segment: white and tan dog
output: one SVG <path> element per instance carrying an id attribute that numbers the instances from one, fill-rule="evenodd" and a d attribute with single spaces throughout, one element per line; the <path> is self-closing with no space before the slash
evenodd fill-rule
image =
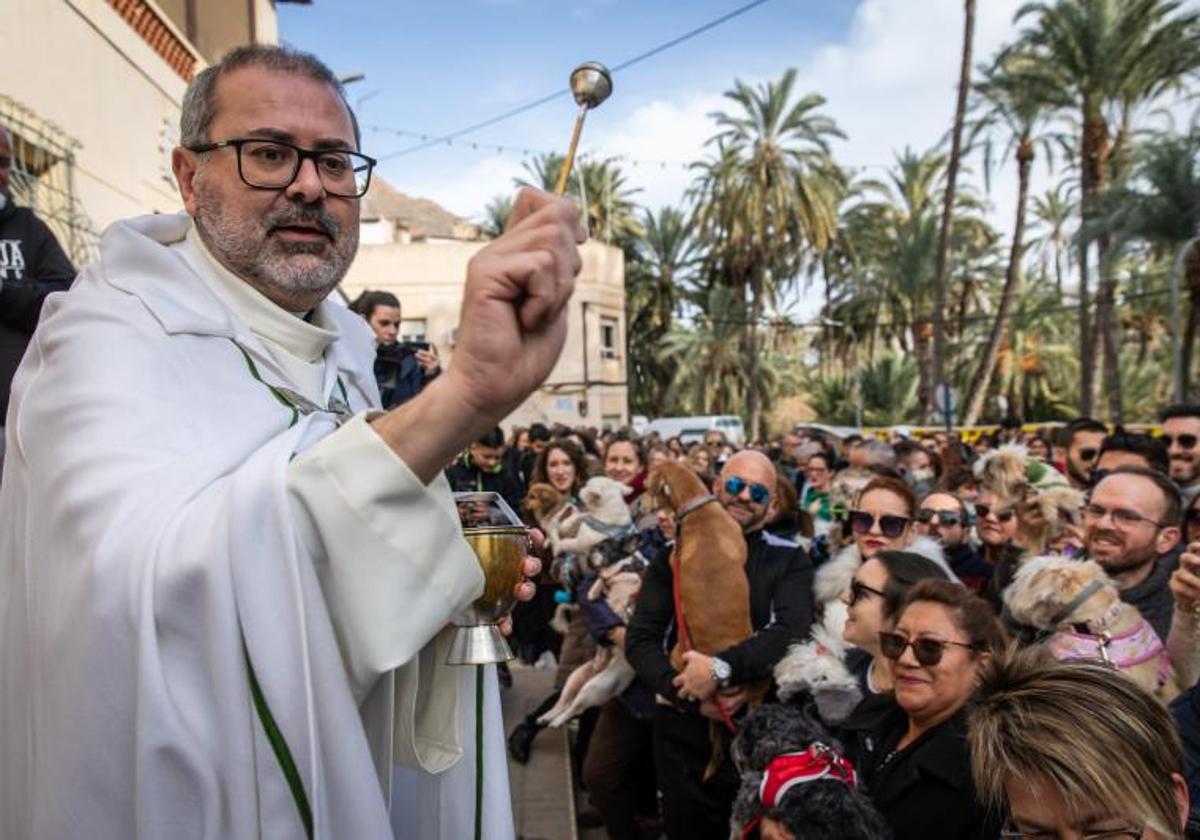
<path id="1" fill-rule="evenodd" d="M 1004 594 L 1004 600 L 1015 621 L 1043 632 L 1048 651 L 1059 661 L 1096 660 L 1112 665 L 1167 703 L 1181 691 L 1176 674 L 1170 663 L 1162 641 L 1136 608 L 1122 601 L 1117 586 L 1097 563 L 1054 555 L 1033 558 L 1022 563 Z"/>
<path id="2" fill-rule="evenodd" d="M 619 645 L 599 646 L 594 657 L 571 673 L 564 685 L 557 704 L 538 719 L 540 723 L 554 727 L 563 725 L 589 708 L 599 706 L 621 694 L 633 681 L 635 674 Z M 641 586 L 641 575 L 632 569 L 635 562 L 631 557 L 600 570 L 597 579 L 586 596 L 593 601 L 603 597 L 617 615 L 627 620 L 632 611 L 632 603 Z"/>
<path id="3" fill-rule="evenodd" d="M 630 536 L 632 518 L 624 499 L 630 489 L 625 485 L 604 477 L 596 477 L 589 480 L 579 492 L 583 510 L 570 512 L 558 520 L 554 535 L 550 538 L 552 550 L 557 558 L 567 554 L 579 556 L 598 577 L 585 596 L 592 601 L 604 599 L 617 616 L 628 618 L 632 602 L 641 585 L 641 575 L 636 571 L 637 561 L 629 557 L 608 563 L 610 556 L 621 551 L 623 542 Z M 539 722 L 554 727 L 560 726 L 590 707 L 597 706 L 619 695 L 634 680 L 634 673 L 620 648 L 615 646 L 600 646 L 592 659 L 572 672 L 563 687 L 558 703 L 539 718 Z M 560 605 L 551 626 L 561 625 L 567 605 Z"/>

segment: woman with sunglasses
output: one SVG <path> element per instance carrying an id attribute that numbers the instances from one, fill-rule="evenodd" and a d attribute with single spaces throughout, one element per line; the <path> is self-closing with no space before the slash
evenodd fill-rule
<path id="1" fill-rule="evenodd" d="M 909 551 L 883 550 L 864 562 L 855 573 L 849 589 L 842 599 L 848 613 L 841 637 L 853 647 L 846 655 L 846 667 L 857 679 L 864 698 L 891 691 L 892 685 L 890 669 L 879 648 L 879 632 L 889 629 L 909 590 L 919 581 L 927 579 L 947 580 L 944 569 L 928 557 Z"/>
<path id="2" fill-rule="evenodd" d="M 919 538 L 923 544 L 917 551 L 944 564 L 941 549 L 931 540 L 919 537 L 913 525 L 917 502 L 911 488 L 902 479 L 884 476 L 875 476 L 869 480 L 855 496 L 855 501 L 843 519 L 842 532 L 852 539 L 832 560 L 818 567 L 814 587 L 817 600 L 836 615 L 840 613 L 839 603 L 849 588 L 852 577 L 861 564 L 883 550 L 901 551 L 909 549 Z M 836 626 L 829 625 L 836 636 L 841 634 L 840 620 Z"/>
<path id="3" fill-rule="evenodd" d="M 880 718 L 868 737 L 857 739 L 852 758 L 875 804 L 890 825 L 896 840 L 992 838 L 997 836 L 1000 821 L 979 800 L 971 780 L 970 759 L 965 740 L 967 724 L 966 706 L 979 682 L 982 668 L 1006 646 L 1005 634 L 988 604 L 956 583 L 941 580 L 923 580 L 909 591 L 896 619 L 894 630 L 879 632 L 879 649 L 888 662 L 894 689 L 894 704 Z"/>

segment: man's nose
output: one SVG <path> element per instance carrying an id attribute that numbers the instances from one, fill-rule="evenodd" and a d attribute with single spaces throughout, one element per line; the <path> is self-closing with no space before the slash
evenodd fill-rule
<path id="1" fill-rule="evenodd" d="M 302 161 L 295 177 L 286 190 L 288 197 L 302 200 L 306 203 L 312 203 L 325 196 L 325 188 L 320 179 L 315 160 L 307 158 Z"/>

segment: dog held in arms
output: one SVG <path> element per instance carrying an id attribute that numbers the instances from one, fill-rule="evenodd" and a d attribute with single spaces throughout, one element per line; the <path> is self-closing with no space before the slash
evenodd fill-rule
<path id="1" fill-rule="evenodd" d="M 641 583 L 641 559 L 632 553 L 631 537 L 635 537 L 631 515 L 623 497 L 630 491 L 625 485 L 604 477 L 596 477 L 589 480 L 580 493 L 583 510 L 566 512 L 549 539 L 556 558 L 568 555 L 579 557 L 598 576 L 585 595 L 591 601 L 604 598 L 611 610 L 623 618 L 628 618 Z M 553 727 L 561 726 L 590 707 L 598 706 L 619 695 L 632 683 L 635 674 L 618 645 L 600 645 L 592 659 L 571 673 L 564 685 L 556 705 L 539 718 L 539 722 Z"/>
<path id="2" fill-rule="evenodd" d="M 1135 607 L 1122 601 L 1117 586 L 1097 563 L 1055 555 L 1031 558 L 1022 564 L 1004 594 L 1004 600 L 1013 618 L 1022 625 L 1036 629 L 1051 655 L 1061 661 L 1094 660 L 1103 662 L 1121 671 L 1151 693 L 1167 703 L 1180 693 L 1181 688 L 1162 641 Z"/>

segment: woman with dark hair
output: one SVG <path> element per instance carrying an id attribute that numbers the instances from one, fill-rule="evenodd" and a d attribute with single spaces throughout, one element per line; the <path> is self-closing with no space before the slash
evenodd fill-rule
<path id="1" fill-rule="evenodd" d="M 896 840 L 958 840 L 997 837 L 1001 818 L 981 801 L 972 783 L 970 755 L 966 744 L 967 705 L 981 679 L 983 668 L 1004 651 L 1007 639 L 989 604 L 957 583 L 941 580 L 923 580 L 910 589 L 897 615 L 894 629 L 879 632 L 879 647 L 889 666 L 894 702 L 867 736 L 857 740 L 850 752 L 872 800 L 888 822 Z"/>
<path id="2" fill-rule="evenodd" d="M 587 465 L 583 451 L 569 439 L 551 440 L 536 458 L 530 484 L 539 483 L 549 484 L 564 497 L 568 504 L 578 505 L 578 493 L 588 476 Z M 544 523 L 539 523 L 539 527 L 544 527 Z"/>
<path id="3" fill-rule="evenodd" d="M 381 407 L 386 410 L 393 408 L 412 398 L 440 373 L 440 364 L 436 348 L 431 342 L 397 343 L 401 318 L 401 307 L 398 298 L 389 291 L 363 291 L 348 307 L 365 319 L 375 334 L 377 350 L 374 371 L 381 398 Z"/>
<path id="4" fill-rule="evenodd" d="M 890 628 L 910 589 L 919 582 L 927 579 L 948 580 L 946 570 L 927 557 L 908 551 L 884 550 L 864 562 L 855 573 L 849 589 L 842 598 L 847 608 L 847 617 L 842 633 L 843 640 L 854 646 L 846 655 L 847 668 L 856 676 L 865 697 L 892 690 L 891 671 L 879 645 L 879 633 Z"/>

